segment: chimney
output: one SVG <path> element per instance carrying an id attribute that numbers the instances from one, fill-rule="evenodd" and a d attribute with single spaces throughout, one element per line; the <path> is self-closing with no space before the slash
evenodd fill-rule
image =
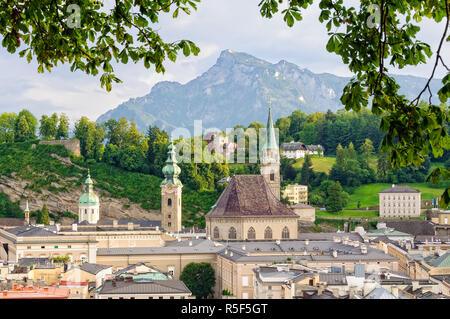
<path id="1" fill-rule="evenodd" d="M 78 232 L 76 231 L 78 231 L 77 226 L 79 226 L 75 223 L 73 224 L 72 225 L 72 231 Z"/>
<path id="2" fill-rule="evenodd" d="M 189 241 L 189 246 L 192 246 L 193 244 L 193 242 L 191 241 Z"/>
<path id="3" fill-rule="evenodd" d="M 113 220 L 113 227 L 116 228 L 118 227 L 118 221 L 117 220 Z"/>
<path id="4" fill-rule="evenodd" d="M 246 246 L 244 244 L 242 247 L 242 250 L 246 250 Z"/>
<path id="5" fill-rule="evenodd" d="M 56 231 L 59 232 L 60 230 L 60 226 L 62 226 L 58 223 L 55 224 L 56 228 Z"/>
<path id="6" fill-rule="evenodd" d="M 129 222 L 128 225 L 128 230 L 134 230 L 134 226 L 133 222 Z"/>
<path id="7" fill-rule="evenodd" d="M 361 253 L 363 254 L 367 254 L 367 246 L 362 244 L 361 247 Z"/>
<path id="8" fill-rule="evenodd" d="M 306 239 L 305 241 L 305 245 L 309 245 L 309 239 Z"/>
<path id="9" fill-rule="evenodd" d="M 279 245 L 280 245 L 281 241 L 280 240 L 276 240 L 276 244 Z"/>
<path id="10" fill-rule="evenodd" d="M 335 251 L 334 249 L 332 254 L 334 258 L 337 258 L 338 256 L 338 254 L 336 250 Z"/>

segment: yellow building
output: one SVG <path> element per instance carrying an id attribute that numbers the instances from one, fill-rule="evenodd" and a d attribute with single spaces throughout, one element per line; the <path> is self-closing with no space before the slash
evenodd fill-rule
<path id="1" fill-rule="evenodd" d="M 294 184 L 290 184 L 288 185 L 287 185 L 283 192 L 283 198 L 287 199 L 290 203 L 294 205 L 297 204 L 307 204 L 308 202 L 308 187 L 304 185 Z"/>

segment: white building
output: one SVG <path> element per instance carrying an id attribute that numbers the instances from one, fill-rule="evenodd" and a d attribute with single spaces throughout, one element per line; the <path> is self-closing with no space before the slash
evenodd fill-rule
<path id="1" fill-rule="evenodd" d="M 323 147 L 320 145 L 306 145 L 301 142 L 296 142 L 292 141 L 289 143 L 285 143 L 281 144 L 281 149 L 283 157 L 295 159 L 303 158 L 307 155 L 323 155 L 324 151 Z"/>
<path id="2" fill-rule="evenodd" d="M 390 188 L 383 190 L 379 193 L 379 211 L 380 217 L 394 218 L 407 217 L 419 217 L 421 212 L 421 193 L 419 190 L 412 188 L 408 186 L 397 186 L 393 184 Z"/>

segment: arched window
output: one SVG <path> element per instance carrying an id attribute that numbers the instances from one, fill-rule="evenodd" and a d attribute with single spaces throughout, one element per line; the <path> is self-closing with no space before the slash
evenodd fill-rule
<path id="1" fill-rule="evenodd" d="M 264 234 L 264 239 L 272 239 L 272 230 L 269 226 L 267 227 L 266 228 Z"/>
<path id="2" fill-rule="evenodd" d="M 170 197 L 167 202 L 168 206 L 171 206 L 172 204 L 172 200 Z"/>
<path id="3" fill-rule="evenodd" d="M 217 238 L 215 239 L 219 238 L 219 231 L 218 227 L 215 227 L 213 233 L 214 238 Z"/>
<path id="4" fill-rule="evenodd" d="M 233 227 L 232 226 L 229 230 L 229 233 L 228 238 L 231 239 L 236 239 L 236 229 Z"/>
<path id="5" fill-rule="evenodd" d="M 282 239 L 289 239 L 290 237 L 289 230 L 287 226 L 283 228 L 282 233 Z"/>
<path id="6" fill-rule="evenodd" d="M 270 176 L 270 181 L 274 181 L 275 179 L 275 175 L 273 171 L 271 171 Z"/>
<path id="7" fill-rule="evenodd" d="M 248 230 L 248 239 L 255 239 L 256 237 L 256 233 L 254 228 L 252 227 L 251 226 Z"/>

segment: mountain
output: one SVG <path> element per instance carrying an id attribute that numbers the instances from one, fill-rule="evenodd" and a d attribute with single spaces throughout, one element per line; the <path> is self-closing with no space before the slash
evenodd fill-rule
<path id="1" fill-rule="evenodd" d="M 341 77 L 328 73 L 316 74 L 284 60 L 273 64 L 248 54 L 226 50 L 221 52 L 216 64 L 200 76 L 183 85 L 177 82 L 160 82 L 153 86 L 150 93 L 143 97 L 133 98 L 100 116 L 96 122 L 100 122 L 125 117 L 129 120 L 134 119 L 139 129 L 144 130 L 150 125 L 157 125 L 161 128 L 170 129 L 177 127 L 193 128 L 194 120 L 202 120 L 204 128 L 216 127 L 222 129 L 233 127 L 238 124 L 247 125 L 255 121 L 265 123 L 267 116 L 268 101 L 271 97 L 274 118 L 284 117 L 299 109 L 306 113 L 325 112 L 329 109 L 335 111 L 342 108 L 340 97 L 349 77 Z M 395 77 L 402 88 L 400 92 L 410 98 L 416 96 L 427 82 L 425 78 L 399 75 Z M 440 85 L 440 80 L 433 80 L 431 84 L 434 98 Z"/>

